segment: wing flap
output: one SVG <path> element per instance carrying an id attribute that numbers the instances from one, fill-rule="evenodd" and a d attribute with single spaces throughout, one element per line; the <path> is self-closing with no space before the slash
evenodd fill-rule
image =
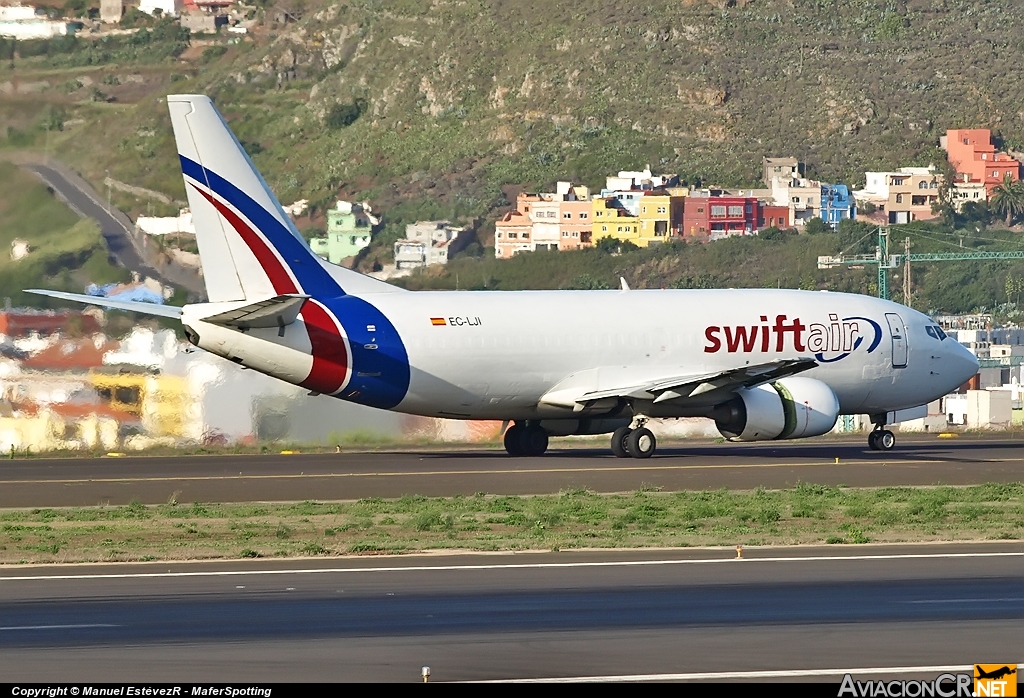
<path id="1" fill-rule="evenodd" d="M 123 310 L 176 319 L 180 319 L 182 312 L 182 308 L 175 306 L 169 306 L 152 303 L 133 301 L 126 301 L 104 298 L 106 297 L 38 289 L 26 289 L 25 292 L 64 300 L 114 309 Z"/>
<path id="2" fill-rule="evenodd" d="M 299 294 L 284 294 L 245 305 L 240 307 L 203 318 L 203 321 L 207 322 L 241 329 L 283 327 L 291 324 L 295 321 L 305 302 L 311 296 Z"/>
<path id="3" fill-rule="evenodd" d="M 813 358 L 802 357 L 795 359 L 786 359 L 705 374 L 689 374 L 645 383 L 587 392 L 574 399 L 574 403 L 581 404 L 612 398 L 645 399 L 657 402 L 696 396 L 717 390 L 733 391 L 758 385 L 808 370 L 818 365 Z"/>

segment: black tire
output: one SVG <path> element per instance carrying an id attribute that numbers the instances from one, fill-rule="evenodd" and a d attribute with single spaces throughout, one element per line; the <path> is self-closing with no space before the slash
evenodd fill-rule
<path id="1" fill-rule="evenodd" d="M 523 455 L 530 457 L 534 457 L 543 455 L 547 449 L 549 444 L 549 438 L 547 432 L 542 428 L 538 426 L 527 426 L 519 437 L 520 447 Z"/>
<path id="2" fill-rule="evenodd" d="M 521 456 L 525 455 L 522 446 L 522 435 L 525 430 L 524 426 L 514 425 L 507 429 L 504 435 L 504 446 L 508 454 L 512 456 Z"/>
<path id="3" fill-rule="evenodd" d="M 654 434 L 649 430 L 645 428 L 640 428 L 631 432 L 626 440 L 626 447 L 631 457 L 641 459 L 651 457 L 656 449 L 656 440 Z"/>
<path id="4" fill-rule="evenodd" d="M 616 457 L 623 458 L 629 458 L 630 454 L 626 447 L 626 441 L 632 430 L 627 426 L 616 429 L 611 436 L 611 450 Z"/>
<path id="5" fill-rule="evenodd" d="M 882 430 L 879 434 L 876 440 L 881 451 L 892 451 L 896 444 L 896 438 L 893 432 L 886 430 Z"/>
<path id="6" fill-rule="evenodd" d="M 873 431 L 869 433 L 868 440 L 868 444 L 870 449 L 874 451 L 882 450 L 881 449 L 878 438 L 879 432 L 877 431 Z"/>

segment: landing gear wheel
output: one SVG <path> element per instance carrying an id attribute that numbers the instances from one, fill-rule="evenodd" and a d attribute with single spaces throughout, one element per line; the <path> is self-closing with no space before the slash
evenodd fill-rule
<path id="1" fill-rule="evenodd" d="M 531 457 L 543 455 L 547 448 L 549 443 L 549 438 L 547 432 L 542 428 L 538 426 L 527 426 L 520 435 L 519 440 L 520 448 L 523 455 Z"/>
<path id="2" fill-rule="evenodd" d="M 616 429 L 611 436 L 611 450 L 616 457 L 623 458 L 629 458 L 630 454 L 626 446 L 626 441 L 632 430 L 627 426 Z"/>
<path id="3" fill-rule="evenodd" d="M 525 430 L 523 426 L 516 424 L 507 429 L 504 435 L 503 443 L 508 454 L 512 456 L 521 456 L 525 455 L 522 448 L 522 435 Z"/>
<path id="4" fill-rule="evenodd" d="M 645 428 L 639 428 L 631 432 L 626 439 L 626 448 L 630 456 L 641 459 L 651 457 L 656 449 L 656 440 L 654 434 L 649 430 Z"/>
<path id="5" fill-rule="evenodd" d="M 868 439 L 869 446 L 872 450 L 881 451 L 889 451 L 894 448 L 896 441 L 895 435 L 890 430 L 875 430 L 870 433 Z"/>

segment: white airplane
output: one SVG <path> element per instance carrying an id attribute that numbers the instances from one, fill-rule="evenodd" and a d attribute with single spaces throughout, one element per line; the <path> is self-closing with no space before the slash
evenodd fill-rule
<path id="1" fill-rule="evenodd" d="M 655 452 L 656 438 L 646 425 L 651 418 L 709 416 L 728 440 L 749 441 L 810 437 L 830 432 L 840 414 L 868 414 L 875 425 L 868 442 L 873 450 L 890 450 L 896 439 L 885 425 L 923 414 L 924 405 L 956 389 L 977 373 L 978 360 L 923 314 L 894 303 L 860 295 L 789 290 L 628 290 L 592 291 L 410 292 L 324 261 L 310 250 L 208 96 L 171 94 L 167 99 L 194 223 L 209 302 L 170 307 L 43 290 L 32 291 L 62 299 L 180 319 L 190 343 L 236 363 L 321 394 L 377 408 L 433 417 L 505 421 L 504 444 L 509 454 L 535 456 L 546 452 L 550 436 L 611 433 L 611 449 L 617 457 L 647 458 Z"/>

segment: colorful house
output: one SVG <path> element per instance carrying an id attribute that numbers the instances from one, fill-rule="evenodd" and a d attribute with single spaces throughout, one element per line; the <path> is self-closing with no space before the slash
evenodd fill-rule
<path id="1" fill-rule="evenodd" d="M 991 141 L 991 131 L 987 129 L 950 129 L 940 141 L 940 145 L 946 150 L 948 159 L 959 174 L 968 176 L 963 182 L 983 182 L 988 192 L 1003 182 L 1007 176 L 1014 182 L 1019 181 L 1021 164 L 1016 160 L 1003 152 L 997 152 Z"/>
<path id="2" fill-rule="evenodd" d="M 683 214 L 683 237 L 687 239 L 702 240 L 715 240 L 730 236 L 754 234 L 759 229 L 760 209 L 760 201 L 754 197 L 713 195 L 710 190 L 694 191 L 686 198 Z"/>
<path id="3" fill-rule="evenodd" d="M 309 242 L 313 252 L 334 264 L 340 264 L 344 259 L 353 257 L 370 244 L 372 228 L 375 221 L 365 205 L 338 200 L 336 207 L 327 211 L 327 231 L 325 236 L 314 238 Z"/>
<path id="4" fill-rule="evenodd" d="M 596 245 L 603 237 L 611 237 L 621 241 L 628 241 L 640 246 L 639 221 L 637 216 L 630 215 L 629 211 L 623 207 L 620 200 L 614 197 L 596 198 L 592 201 L 592 225 L 593 239 Z"/>
<path id="5" fill-rule="evenodd" d="M 856 219 L 856 205 L 846 185 L 840 184 L 823 184 L 821 186 L 821 195 L 820 216 L 824 222 L 835 230 L 842 219 Z"/>

